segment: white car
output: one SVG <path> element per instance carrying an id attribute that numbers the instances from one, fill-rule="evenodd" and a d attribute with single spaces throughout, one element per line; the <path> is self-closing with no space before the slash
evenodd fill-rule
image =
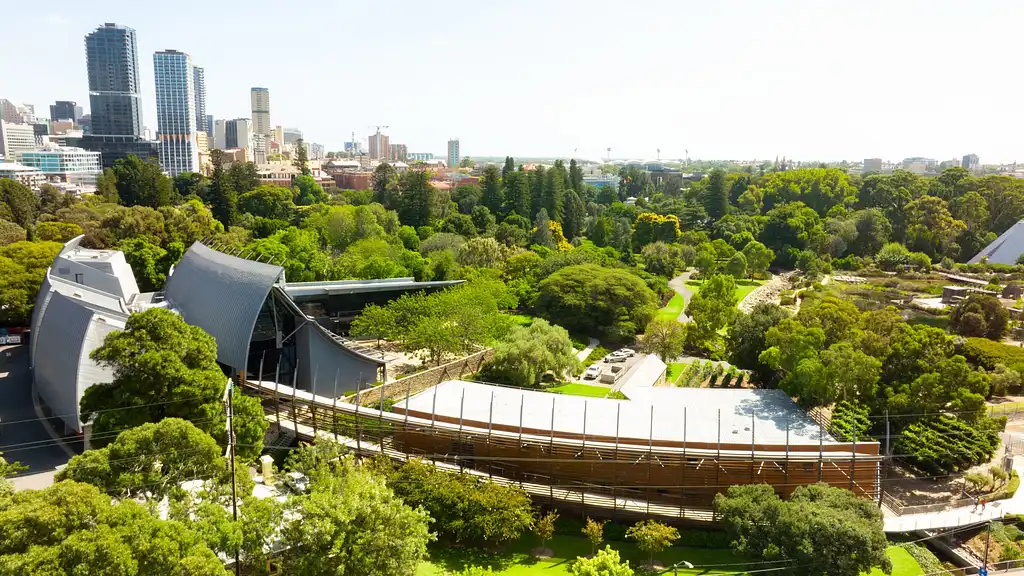
<path id="1" fill-rule="evenodd" d="M 599 377 L 601 373 L 601 368 L 597 364 L 589 366 L 583 374 L 583 379 L 595 379 Z"/>
<path id="2" fill-rule="evenodd" d="M 623 362 L 626 360 L 627 356 L 619 352 L 613 352 L 604 358 L 604 362 L 611 363 Z"/>
<path id="3" fill-rule="evenodd" d="M 628 348 L 624 348 L 620 350 L 617 353 L 625 355 L 627 357 L 632 357 L 636 355 L 636 351 L 632 349 Z"/>

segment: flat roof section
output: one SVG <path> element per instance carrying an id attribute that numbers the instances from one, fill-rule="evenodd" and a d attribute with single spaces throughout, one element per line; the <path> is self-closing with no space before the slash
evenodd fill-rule
<path id="1" fill-rule="evenodd" d="M 303 282 L 290 282 L 283 288 L 290 298 L 323 295 L 334 295 L 381 292 L 399 290 L 425 289 L 451 286 L 461 284 L 463 280 L 418 282 L 413 278 L 394 278 L 371 280 L 354 280 Z"/>
<path id="2" fill-rule="evenodd" d="M 488 428 L 489 419 L 497 427 L 508 430 L 522 428 L 533 435 L 540 431 L 554 431 L 556 435 L 581 435 L 671 443 L 771 444 L 786 445 L 788 436 L 791 445 L 824 444 L 841 444 L 824 431 L 781 390 L 678 388 L 648 388 L 637 399 L 621 400 L 564 395 L 455 380 L 444 382 L 395 404 L 395 408 L 412 416 L 430 419 L 432 413 L 437 419 L 472 427 Z"/>

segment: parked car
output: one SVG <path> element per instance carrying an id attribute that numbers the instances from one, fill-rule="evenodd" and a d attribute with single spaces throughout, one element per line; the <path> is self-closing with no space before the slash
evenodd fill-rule
<path id="1" fill-rule="evenodd" d="M 595 379 L 599 377 L 601 373 L 601 367 L 595 364 L 587 368 L 583 375 L 583 379 Z"/>
<path id="2" fill-rule="evenodd" d="M 627 356 L 618 352 L 613 352 L 604 358 L 604 361 L 608 363 L 614 363 L 623 362 L 626 360 Z"/>
<path id="3" fill-rule="evenodd" d="M 632 349 L 628 348 L 624 348 L 622 349 L 617 352 L 623 354 L 628 357 L 632 357 L 636 355 L 636 351 Z"/>

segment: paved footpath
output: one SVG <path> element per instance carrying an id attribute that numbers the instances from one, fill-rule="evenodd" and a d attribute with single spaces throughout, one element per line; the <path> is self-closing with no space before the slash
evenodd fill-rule
<path id="1" fill-rule="evenodd" d="M 690 318 L 686 315 L 685 311 L 693 294 L 692 290 L 686 286 L 686 282 L 690 279 L 692 272 L 688 271 L 675 277 L 668 282 L 668 286 L 683 298 L 684 302 L 684 306 L 676 320 L 681 323 L 686 323 L 690 322 Z"/>

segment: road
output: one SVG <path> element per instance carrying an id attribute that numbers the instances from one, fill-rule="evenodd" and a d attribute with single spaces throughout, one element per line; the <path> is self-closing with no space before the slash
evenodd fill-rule
<path id="1" fill-rule="evenodd" d="M 690 318 L 686 315 L 685 311 L 689 303 L 693 293 L 685 283 L 689 280 L 692 273 L 690 270 L 682 273 L 669 281 L 668 285 L 671 288 L 684 299 L 684 304 L 683 309 L 677 318 L 677 322 L 686 323 L 690 322 Z"/>
<path id="2" fill-rule="evenodd" d="M 0 346 L 0 390 L 3 400 L 0 404 L 0 452 L 6 460 L 19 462 L 28 467 L 27 471 L 21 472 L 16 478 L 36 473 L 53 471 L 55 467 L 68 461 L 69 455 L 57 440 L 53 438 L 38 418 L 34 407 L 29 366 L 29 351 L 27 345 Z"/>

